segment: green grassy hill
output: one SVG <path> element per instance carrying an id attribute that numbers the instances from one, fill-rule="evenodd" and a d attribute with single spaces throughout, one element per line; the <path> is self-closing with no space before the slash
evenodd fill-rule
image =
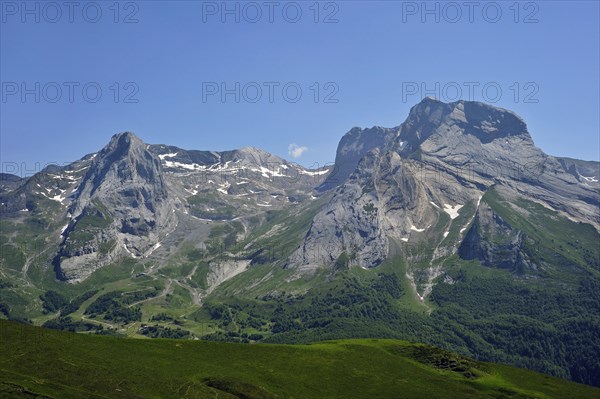
<path id="1" fill-rule="evenodd" d="M 304 398 L 525 398 L 592 398 L 600 396 L 599 389 L 508 366 L 478 362 L 428 346 L 393 340 L 344 340 L 304 345 L 290 345 L 242 344 L 180 340 L 123 339 L 49 330 L 0 320 L 0 398 L 220 398 Z"/>

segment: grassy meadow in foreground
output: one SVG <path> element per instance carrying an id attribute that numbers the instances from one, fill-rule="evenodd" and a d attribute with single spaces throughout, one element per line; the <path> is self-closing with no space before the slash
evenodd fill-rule
<path id="1" fill-rule="evenodd" d="M 147 339 L 127 339 L 60 332 L 0 320 L 0 397 L 44 398 L 248 398 L 425 398 L 591 398 L 600 396 L 599 389 L 508 366 L 478 362 L 433 347 L 396 340 L 342 340 L 303 345 L 239 344 L 185 340 Z"/>

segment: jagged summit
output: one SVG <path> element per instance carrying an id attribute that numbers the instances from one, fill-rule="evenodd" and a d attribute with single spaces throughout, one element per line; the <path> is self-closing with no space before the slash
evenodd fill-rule
<path id="1" fill-rule="evenodd" d="M 131 132 L 125 132 L 114 135 L 109 142 L 92 160 L 77 190 L 74 201 L 69 210 L 72 219 L 63 233 L 63 240 L 56 261 L 63 279 L 77 281 L 85 277 L 95 269 L 110 262 L 122 252 L 126 252 L 135 256 L 140 256 L 145 253 L 159 241 L 160 236 L 167 234 L 175 227 L 176 221 L 172 214 L 175 204 L 174 200 L 169 196 L 161 165 L 160 159 L 148 150 L 146 144 Z"/>
<path id="2" fill-rule="evenodd" d="M 433 135 L 453 137 L 452 133 L 456 132 L 476 137 L 481 143 L 486 144 L 498 139 L 517 136 L 532 142 L 525 122 L 517 115 L 511 111 L 496 107 L 480 102 L 462 100 L 450 103 L 445 103 L 428 97 L 412 107 L 406 120 L 401 126 L 399 139 L 407 143 L 409 149 L 415 150 L 426 140 Z"/>
<path id="3" fill-rule="evenodd" d="M 123 139 L 133 141 L 133 140 L 141 142 L 142 140 L 134 133 L 130 131 L 126 131 L 118 133 L 117 133 L 113 135 L 110 141 L 119 140 Z"/>
<path id="4" fill-rule="evenodd" d="M 171 233 L 186 235 L 188 224 L 238 221 L 248 217 L 261 218 L 264 212 L 291 209 L 292 204 L 308 204 L 320 198 L 327 198 L 328 203 L 317 211 L 299 252 L 287 263 L 292 266 L 318 268 L 336 262 L 342 254 L 353 255 L 353 262 L 364 267 L 374 267 L 382 261 L 396 242 L 412 242 L 418 233 L 441 220 L 436 213 L 455 215 L 457 206 L 473 205 L 491 186 L 502 185 L 527 196 L 578 221 L 585 221 L 600 226 L 597 208 L 600 201 L 596 190 L 599 178 L 597 164 L 550 157 L 535 146 L 522 119 L 512 112 L 479 102 L 463 101 L 447 103 L 426 97 L 411 109 L 404 123 L 396 127 L 351 128 L 339 141 L 334 168 L 307 169 L 253 146 L 227 151 L 186 150 L 168 145 L 148 145 L 132 132 L 116 133 L 101 150 L 65 167 L 51 166 L 34 178 L 5 182 L 0 189 L 2 210 L 18 217 L 34 209 L 40 200 L 61 204 L 66 226 L 61 230 L 56 262 L 59 277 L 69 281 L 82 281 L 96 269 L 124 256 L 145 257 Z M 329 250 L 319 252 L 325 245 Z"/>
<path id="5" fill-rule="evenodd" d="M 374 148 L 385 150 L 396 150 L 404 157 L 410 157 L 419 152 L 434 152 L 440 150 L 451 156 L 456 155 L 460 158 L 464 158 L 461 147 L 474 154 L 485 153 L 492 153 L 499 150 L 505 151 L 507 147 L 516 148 L 518 152 L 529 151 L 534 145 L 525 123 L 518 115 L 511 111 L 480 102 L 462 100 L 449 103 L 442 102 L 432 97 L 427 97 L 412 107 L 406 120 L 400 126 L 389 128 L 375 126 L 368 128 L 354 127 L 343 136 L 337 148 L 335 166 L 325 183 L 318 188 L 319 191 L 325 191 L 344 183 L 356 168 L 361 158 Z M 495 148 L 500 143 L 502 148 Z"/>
<path id="6" fill-rule="evenodd" d="M 145 143 L 137 136 L 131 132 L 128 131 L 124 132 L 118 133 L 112 136 L 109 142 L 101 151 L 105 153 L 110 152 L 117 152 L 121 154 L 126 152 L 139 150 L 141 149 L 145 149 Z"/>
<path id="7" fill-rule="evenodd" d="M 299 248 L 289 259 L 288 266 L 306 274 L 324 266 L 332 268 L 341 263 L 369 268 L 378 266 L 392 251 L 394 243 L 416 243 L 422 238 L 418 233 L 433 234 L 434 226 L 443 226 L 434 258 L 452 253 L 458 243 L 446 239 L 451 233 L 452 221 L 460 215 L 458 209 L 468 206 L 476 209 L 483 195 L 493 187 L 502 185 L 512 196 L 523 195 L 574 220 L 590 223 L 600 230 L 600 217 L 597 211 L 600 200 L 592 185 L 598 183 L 593 169 L 581 163 L 560 162 L 535 146 L 524 121 L 513 112 L 478 102 L 464 101 L 446 103 L 427 97 L 411 109 L 406 121 L 397 128 L 352 129 L 340 140 L 333 175 L 340 179 L 321 186 L 327 189 L 336 187 L 331 200 L 313 219 L 311 227 Z M 512 240 L 518 236 L 507 234 Z M 468 228 L 462 225 L 462 234 Z"/>
<path id="8" fill-rule="evenodd" d="M 146 144 L 134 134 L 130 132 L 125 132 L 114 135 L 106 146 L 96 154 L 90 166 L 78 191 L 77 200 L 72 211 L 73 216 L 77 216 L 90 199 L 98 190 L 111 192 L 124 184 L 131 183 L 141 184 L 145 182 L 155 187 L 155 199 L 160 200 L 167 196 L 164 180 L 162 174 L 160 160 L 148 150 Z"/>

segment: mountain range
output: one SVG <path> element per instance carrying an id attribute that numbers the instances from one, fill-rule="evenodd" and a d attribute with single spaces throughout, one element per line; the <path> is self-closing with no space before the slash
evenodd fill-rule
<path id="1" fill-rule="evenodd" d="M 172 146 L 147 144 L 130 131 L 114 135 L 103 149 L 65 166 L 49 166 L 28 179 L 6 174 L 0 176 L 0 312 L 2 317 L 60 329 L 132 336 L 199 338 L 228 341 L 304 343 L 323 339 L 379 337 L 425 342 L 481 360 L 509 363 L 600 387 L 600 203 L 600 163 L 551 156 L 536 147 L 524 121 L 513 112 L 478 102 L 459 101 L 447 104 L 427 97 L 411 109 L 405 121 L 396 127 L 353 128 L 340 139 L 334 165 L 312 170 L 252 147 L 223 152 L 186 150 Z"/>

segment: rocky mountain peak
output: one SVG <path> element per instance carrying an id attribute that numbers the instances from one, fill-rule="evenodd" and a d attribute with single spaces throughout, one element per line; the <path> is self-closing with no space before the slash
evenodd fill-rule
<path id="1" fill-rule="evenodd" d="M 411 108 L 409 115 L 406 120 L 401 126 L 399 140 L 407 144 L 406 148 L 410 151 L 416 150 L 426 140 L 433 135 L 444 136 L 450 134 L 455 141 L 456 136 L 451 134 L 455 132 L 476 137 L 483 145 L 499 139 L 518 136 L 522 139 L 532 142 L 525 122 L 513 112 L 476 101 L 458 101 L 450 103 L 444 103 L 429 96 Z"/>
<path id="2" fill-rule="evenodd" d="M 74 203 L 73 215 L 77 215 L 97 191 L 109 191 L 128 182 L 139 184 L 147 183 L 155 188 L 156 199 L 159 200 L 166 197 L 167 193 L 162 175 L 160 159 L 148 150 L 147 145 L 133 133 L 125 132 L 114 135 L 109 142 L 94 158 L 79 188 L 78 200 Z"/>
<path id="3" fill-rule="evenodd" d="M 124 132 L 113 135 L 109 142 L 97 155 L 96 162 L 100 159 L 108 157 L 110 161 L 115 161 L 121 158 L 128 157 L 133 158 L 136 156 L 143 155 L 146 148 L 146 146 L 144 142 L 132 132 Z"/>
<path id="4" fill-rule="evenodd" d="M 133 133 L 125 132 L 113 136 L 107 146 L 96 154 L 78 188 L 76 198 L 70 209 L 71 220 L 63 235 L 64 239 L 56 259 L 63 279 L 77 281 L 85 277 L 95 269 L 109 262 L 124 251 L 135 257 L 142 256 L 158 243 L 161 235 L 168 234 L 175 226 L 177 221 L 172 212 L 176 205 L 169 195 L 159 158 L 148 150 L 148 146 Z"/>
<path id="5" fill-rule="evenodd" d="M 465 123 L 465 134 L 471 134 L 476 136 L 484 143 L 490 142 L 496 139 L 514 136 L 519 136 L 531 141 L 531 137 L 527 129 L 525 122 L 517 115 L 514 112 L 479 102 L 458 101 L 455 106 L 452 115 L 458 121 Z"/>
<path id="6" fill-rule="evenodd" d="M 127 146 L 131 146 L 132 144 L 137 145 L 143 145 L 143 141 L 132 132 L 127 131 L 115 134 L 112 136 L 108 146 L 114 145 Z"/>
<path id="7" fill-rule="evenodd" d="M 598 193 L 593 191 L 597 173 L 592 165 L 564 160 L 560 162 L 548 156 L 535 146 L 522 119 L 513 112 L 479 102 L 465 101 L 446 103 L 427 97 L 412 108 L 405 122 L 398 128 L 353 129 L 344 136 L 339 144 L 334 172 L 340 177 L 330 201 L 313 219 L 312 224 L 300 247 L 290 258 L 289 266 L 301 272 L 308 272 L 320 267 L 334 267 L 347 257 L 347 265 L 356 264 L 366 268 L 378 266 L 394 245 L 406 246 L 438 239 L 431 262 L 452 252 L 457 247 L 449 241 L 453 220 L 460 216 L 459 209 L 477 208 L 482 197 L 493 186 L 509 187 L 516 192 L 559 212 L 563 212 L 571 218 L 598 226 Z M 517 242 L 521 237 L 507 231 L 505 238 Z M 456 230 L 462 233 L 468 228 L 464 225 Z M 515 258 L 519 254 L 517 246 L 513 246 Z M 440 225 L 446 225 L 436 232 Z"/>
<path id="8" fill-rule="evenodd" d="M 250 146 L 242 148 L 238 150 L 235 150 L 225 153 L 230 155 L 232 160 L 237 161 L 242 161 L 253 164 L 260 165 L 267 162 L 276 162 L 280 164 L 284 162 L 282 159 L 268 152 L 258 148 Z"/>
<path id="9" fill-rule="evenodd" d="M 479 102 L 471 101 L 460 101 L 446 103 L 427 96 L 419 103 L 412 107 L 405 122 L 395 128 L 387 128 L 376 126 L 369 129 L 354 127 L 341 138 L 336 154 L 335 167 L 325 182 L 319 187 L 319 191 L 325 191 L 344 183 L 356 168 L 361 158 L 374 148 L 385 150 L 397 149 L 404 158 L 420 150 L 428 151 L 433 148 L 438 149 L 447 148 L 456 154 L 456 147 L 464 146 L 478 153 L 480 146 L 502 140 L 504 146 L 534 147 L 525 122 L 513 112 Z M 489 150 L 495 153 L 496 149 Z M 507 144 L 508 140 L 513 144 Z"/>

